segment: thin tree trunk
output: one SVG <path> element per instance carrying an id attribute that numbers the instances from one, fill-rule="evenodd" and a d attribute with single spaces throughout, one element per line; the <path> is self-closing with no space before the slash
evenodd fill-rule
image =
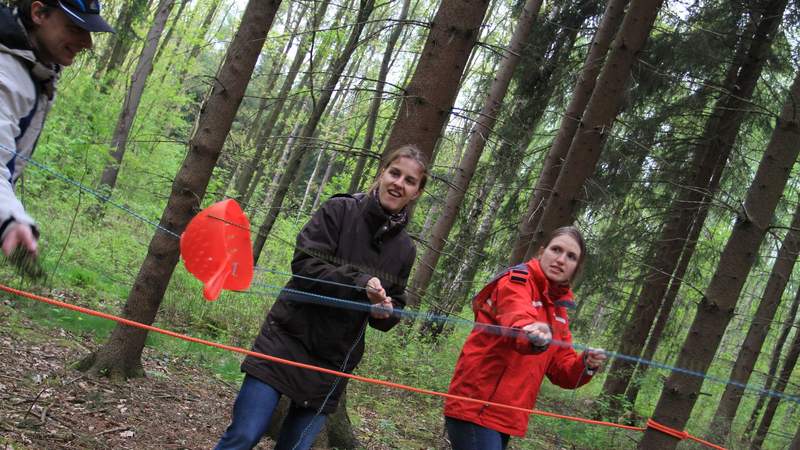
<path id="1" fill-rule="evenodd" d="M 305 209 L 307 200 L 309 196 L 315 180 L 320 170 L 322 162 L 325 158 L 326 154 L 326 149 L 322 148 L 319 152 L 313 169 L 306 186 L 298 212 L 299 216 Z"/>
<path id="2" fill-rule="evenodd" d="M 593 173 L 600 155 L 603 142 L 615 119 L 622 101 L 632 65 L 636 60 L 647 39 L 663 0 L 632 0 L 620 30 L 612 45 L 612 49 L 600 74 L 580 125 L 580 129 L 576 133 L 537 230 L 534 248 L 538 248 L 538 244 L 551 231 L 560 226 L 570 223 L 577 207 L 578 199 L 585 181 Z"/>
<path id="3" fill-rule="evenodd" d="M 261 125 L 256 145 L 256 149 L 250 163 L 245 165 L 236 184 L 236 191 L 240 197 L 244 197 L 251 183 L 254 170 L 259 164 L 263 164 L 263 155 L 269 137 L 280 115 L 284 111 L 284 106 L 302 64 L 308 54 L 309 46 L 314 35 L 314 32 L 306 34 L 302 37 L 292 63 L 286 76 L 268 117 Z M 316 30 L 324 17 L 329 4 L 329 0 L 323 0 L 312 21 L 310 31 Z"/>
<path id="4" fill-rule="evenodd" d="M 124 63 L 132 44 L 137 39 L 134 30 L 134 22 L 142 18 L 148 9 L 146 0 L 131 0 L 122 6 L 119 17 L 116 23 L 116 28 L 117 32 L 112 35 L 111 39 L 113 44 L 108 47 L 110 51 L 105 67 L 96 71 L 96 78 L 100 78 L 105 73 L 110 73 L 116 70 Z M 106 57 L 100 59 L 106 62 Z"/>
<path id="5" fill-rule="evenodd" d="M 800 253 L 800 204 L 799 202 L 791 225 L 780 248 L 761 301 L 755 314 L 750 324 L 748 332 L 738 353 L 736 361 L 728 379 L 747 385 L 751 373 L 761 352 L 763 344 L 779 306 L 785 289 Z M 743 390 L 728 383 L 721 398 L 710 427 L 712 436 L 722 442 L 727 440 L 743 394 Z"/>
<path id="6" fill-rule="evenodd" d="M 262 91 L 263 97 L 260 99 L 258 108 L 246 138 L 246 142 L 250 144 L 254 144 L 257 136 L 260 134 L 260 130 L 264 123 L 262 116 L 270 104 L 270 96 L 280 74 L 280 72 L 293 45 L 296 37 L 300 32 L 300 27 L 303 21 L 307 5 L 301 5 L 298 14 L 298 18 L 295 24 L 292 28 L 291 35 L 286 44 L 279 58 L 275 58 L 272 64 Z M 288 23 L 291 18 L 287 18 Z"/>
<path id="7" fill-rule="evenodd" d="M 238 31 L 230 45 L 205 106 L 201 109 L 194 135 L 190 141 L 188 154 L 174 181 L 171 194 L 159 225 L 179 235 L 198 210 L 224 143 L 232 124 L 269 29 L 280 4 L 279 0 L 250 0 L 247 5 Z M 179 258 L 179 241 L 173 236 L 157 230 L 152 239 L 147 253 L 123 310 L 123 317 L 148 325 L 153 323 L 170 279 Z M 147 331 L 117 324 L 106 344 L 83 360 L 80 367 L 94 374 L 106 374 L 117 379 L 143 375 L 141 356 L 147 335 Z"/>
<path id="8" fill-rule="evenodd" d="M 333 172 L 333 168 L 336 162 L 337 154 L 334 153 L 329 159 L 327 166 L 320 184 L 312 206 L 311 211 L 316 211 L 321 199 L 324 192 L 324 189 L 331 176 Z"/>
<path id="9" fill-rule="evenodd" d="M 387 154 L 392 150 L 406 144 L 416 144 L 432 165 L 434 149 L 455 101 L 459 85 L 466 63 L 480 33 L 480 27 L 489 4 L 489 0 L 443 0 L 431 24 L 431 28 L 412 79 L 406 87 L 401 103 L 398 118 L 393 127 L 383 154 Z"/>
<path id="10" fill-rule="evenodd" d="M 698 372 L 706 372 L 709 367 L 727 326 L 732 317 L 739 294 L 756 257 L 758 249 L 767 231 L 800 149 L 796 144 L 800 137 L 800 117 L 795 107 L 800 98 L 800 72 L 798 72 L 776 126 L 762 159 L 729 239 L 721 255 L 718 267 L 701 301 L 676 365 L 680 367 L 691 367 Z M 666 383 L 653 416 L 655 421 L 675 429 L 683 429 L 696 401 L 702 382 L 701 378 L 673 371 Z M 677 438 L 649 428 L 639 444 L 640 449 L 661 448 L 674 448 L 678 442 Z"/>
<path id="11" fill-rule="evenodd" d="M 153 59 L 158 47 L 159 41 L 174 4 L 175 0 L 161 0 L 153 23 L 147 35 L 145 45 L 142 50 L 136 69 L 131 78 L 130 87 L 121 111 L 112 140 L 112 146 L 115 150 L 110 154 L 113 160 L 107 164 L 101 176 L 100 185 L 110 193 L 114 189 L 121 163 L 125 153 L 127 142 L 146 84 L 147 80 L 153 69 Z"/>
<path id="12" fill-rule="evenodd" d="M 798 311 L 800 308 L 800 288 L 798 288 L 793 302 L 786 317 L 787 318 L 784 324 L 773 348 L 772 355 L 766 376 L 763 389 L 766 391 L 772 390 L 773 385 L 780 363 L 782 350 L 793 328 L 793 318 L 797 316 Z M 766 402 L 766 396 L 759 396 L 758 400 L 751 413 L 747 425 L 743 434 L 744 439 L 749 439 L 755 429 L 757 421 Z"/>
<path id="13" fill-rule="evenodd" d="M 569 103 L 563 116 L 559 130 L 544 163 L 539 179 L 529 202 L 525 216 L 521 220 L 517 239 L 514 243 L 509 261 L 510 265 L 520 263 L 529 252 L 529 248 L 549 195 L 550 191 L 556 180 L 561 167 L 561 163 L 565 158 L 576 131 L 581 123 L 582 116 L 594 90 L 597 78 L 603 66 L 603 61 L 625 15 L 625 10 L 628 0 L 610 0 L 607 5 L 600 24 L 595 34 Z"/>
<path id="14" fill-rule="evenodd" d="M 325 84 L 310 116 L 299 136 L 297 148 L 293 149 L 290 156 L 270 204 L 265 220 L 260 227 L 254 246 L 254 260 L 257 264 L 260 253 L 277 218 L 282 204 L 291 183 L 295 177 L 308 144 L 307 140 L 314 134 L 321 118 L 330 101 L 333 92 L 349 60 L 356 48 L 365 25 L 374 8 L 374 0 L 360 0 L 360 5 L 355 24 L 345 47 L 332 66 L 331 73 Z"/>
<path id="15" fill-rule="evenodd" d="M 181 0 L 178 11 L 176 13 L 173 18 L 171 25 L 163 39 L 154 59 L 154 65 L 157 64 L 161 56 L 164 52 L 166 47 L 168 47 L 177 26 L 178 22 L 182 16 L 185 8 L 190 1 L 191 0 Z"/>
<path id="16" fill-rule="evenodd" d="M 776 382 L 774 390 L 780 393 L 784 393 L 793 372 L 800 356 L 800 331 L 796 332 L 787 354 L 781 372 Z M 760 449 L 765 439 L 773 420 L 780 401 L 779 397 L 774 396 L 769 399 L 765 410 L 755 436 L 751 444 L 751 449 Z M 795 325 L 800 330 L 800 319 Z M 796 447 L 789 447 L 795 450 Z"/>
<path id="17" fill-rule="evenodd" d="M 196 41 L 190 50 L 189 55 L 183 63 L 179 74 L 177 78 L 182 85 L 185 83 L 186 76 L 189 70 L 191 64 L 199 55 L 201 50 L 206 45 L 205 38 L 220 6 L 222 0 L 212 0 L 202 23 L 200 27 Z"/>
<path id="18" fill-rule="evenodd" d="M 522 48 L 530 33 L 541 6 L 541 0 L 527 0 L 513 34 L 508 49 L 492 83 L 488 96 L 471 131 L 467 149 L 446 195 L 444 210 L 439 214 L 430 237 L 430 241 L 415 272 L 408 297 L 407 308 L 416 309 L 429 284 L 450 231 L 457 218 L 466 193 L 489 137 L 492 132 L 513 75 L 519 61 Z"/>
<path id="19" fill-rule="evenodd" d="M 405 21 L 407 17 L 410 4 L 410 0 L 404 0 L 399 15 L 387 42 L 375 87 L 374 97 L 372 98 L 367 116 L 367 127 L 362 147 L 364 151 L 359 157 L 350 180 L 348 192 L 353 193 L 358 191 L 366 162 L 368 152 L 372 149 L 376 125 L 386 81 L 391 65 L 395 46 L 402 33 Z"/>

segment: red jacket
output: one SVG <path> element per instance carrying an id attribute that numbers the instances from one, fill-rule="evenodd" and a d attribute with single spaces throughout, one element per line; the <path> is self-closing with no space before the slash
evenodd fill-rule
<path id="1" fill-rule="evenodd" d="M 518 333 L 514 336 L 503 336 L 477 326 L 468 337 L 461 352 L 449 389 L 450 394 L 525 408 L 533 408 L 543 379 L 545 375 L 555 384 L 564 388 L 573 389 L 587 383 L 591 378 L 584 365 L 582 356 L 577 354 L 572 348 L 551 344 L 545 351 L 538 353 L 524 333 Z M 566 310 L 574 305 L 569 287 L 550 286 L 536 258 L 507 271 L 486 286 L 473 300 L 476 323 L 520 329 L 534 322 L 549 322 L 555 340 L 572 344 Z M 509 435 L 524 436 L 528 426 L 528 414 L 514 410 L 460 400 L 446 399 L 444 416 L 471 422 Z"/>

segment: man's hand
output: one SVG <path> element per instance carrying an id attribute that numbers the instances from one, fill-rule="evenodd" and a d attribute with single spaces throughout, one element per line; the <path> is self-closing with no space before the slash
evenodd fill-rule
<path id="1" fill-rule="evenodd" d="M 543 322 L 537 322 L 524 326 L 522 329 L 526 334 L 528 338 L 535 347 L 547 347 L 552 340 L 552 333 L 548 324 Z"/>
<path id="2" fill-rule="evenodd" d="M 12 223 L 9 228 L 2 242 L 2 250 L 6 257 L 10 257 L 14 250 L 19 246 L 26 248 L 33 256 L 37 255 L 37 240 L 31 227 L 26 224 L 16 223 Z"/>

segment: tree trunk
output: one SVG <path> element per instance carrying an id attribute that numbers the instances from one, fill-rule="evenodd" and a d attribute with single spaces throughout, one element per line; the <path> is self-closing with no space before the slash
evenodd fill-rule
<path id="1" fill-rule="evenodd" d="M 800 309 L 800 287 L 796 292 L 794 300 L 787 315 L 787 319 L 784 324 L 773 348 L 768 370 L 765 376 L 764 389 L 766 391 L 772 390 L 773 385 L 780 362 L 782 350 L 786 342 L 793 327 L 793 318 L 797 317 L 798 309 Z M 758 400 L 751 413 L 747 425 L 743 434 L 744 439 L 748 439 L 752 434 L 762 410 L 766 401 L 766 396 L 759 396 Z"/>
<path id="2" fill-rule="evenodd" d="M 787 353 L 781 373 L 776 382 L 774 390 L 782 394 L 785 390 L 800 356 L 800 331 L 797 331 Z M 765 410 L 755 436 L 750 447 L 752 449 L 760 449 L 765 439 L 773 420 L 780 401 L 780 397 L 774 396 L 769 399 Z M 800 320 L 796 323 L 796 327 L 800 330 Z M 798 447 L 789 447 L 795 449 Z"/>
<path id="3" fill-rule="evenodd" d="M 513 75 L 520 59 L 521 50 L 530 33 L 541 6 L 541 0 L 528 0 L 525 4 L 507 50 L 497 72 L 485 102 L 471 131 L 467 149 L 446 195 L 444 210 L 438 216 L 427 247 L 415 272 L 408 297 L 407 308 L 417 309 L 434 272 L 446 240 L 458 215 L 467 190 L 474 174 L 488 139 L 492 132 Z"/>
<path id="4" fill-rule="evenodd" d="M 300 27 L 305 17 L 306 5 L 300 5 L 297 20 L 290 32 L 291 34 L 279 58 L 275 58 L 270 67 L 270 73 L 267 74 L 267 79 L 264 85 L 262 97 L 259 102 L 257 112 L 247 133 L 246 142 L 250 145 L 254 144 L 261 128 L 264 124 L 262 117 L 267 108 L 271 103 L 272 98 L 270 98 L 273 89 L 288 55 L 293 46 L 296 36 L 300 34 Z M 286 18 L 287 22 L 290 22 L 290 18 Z"/>
<path id="5" fill-rule="evenodd" d="M 597 81 L 597 85 L 590 99 L 578 131 L 576 133 L 537 230 L 534 248 L 538 248 L 538 245 L 551 230 L 571 222 L 584 183 L 593 172 L 600 155 L 603 142 L 616 117 L 624 95 L 624 90 L 630 75 L 631 68 L 647 39 L 663 0 L 633 0 L 625 17 L 623 23 Z"/>
<path id="6" fill-rule="evenodd" d="M 547 156 L 538 181 L 527 207 L 527 211 L 521 220 L 517 238 L 513 245 L 508 264 L 513 265 L 523 261 L 527 253 L 550 191 L 558 176 L 562 161 L 566 156 L 571 143 L 593 91 L 605 57 L 625 14 L 625 10 L 628 0 L 610 0 L 607 5 L 600 24 L 595 34 L 569 103 L 564 114 L 556 137 Z"/>
<path id="7" fill-rule="evenodd" d="M 191 62 L 195 61 L 206 44 L 205 41 L 205 37 L 223 0 L 212 0 L 212 3 L 210 4 L 206 14 L 197 34 L 196 41 L 190 50 L 189 55 L 183 63 L 177 79 L 183 85 L 190 66 Z"/>
<path id="8" fill-rule="evenodd" d="M 633 316 L 622 336 L 620 352 L 635 355 L 639 355 L 658 311 L 670 280 L 680 257 L 698 210 L 698 205 L 702 205 L 704 198 L 712 199 L 744 118 L 744 112 L 762 71 L 765 59 L 782 16 L 781 9 L 773 10 L 756 27 L 751 39 L 745 39 L 741 41 L 724 83 L 729 94 L 718 102 L 705 126 L 704 133 L 694 154 L 693 161 L 687 174 L 688 182 L 672 203 L 655 249 L 648 252 L 651 256 L 643 266 L 650 268 L 644 278 L 644 283 Z M 605 396 L 614 399 L 624 393 L 631 378 L 633 366 L 630 362 L 617 359 L 612 362 L 603 388 Z M 784 0 L 779 0 L 775 3 L 787 4 Z M 612 404 L 612 411 L 618 408 Z M 781 6 L 773 4 L 773 8 Z"/>
<path id="9" fill-rule="evenodd" d="M 754 262 L 761 242 L 770 225 L 774 213 L 800 149 L 795 143 L 800 139 L 800 120 L 795 106 L 800 99 L 800 72 L 798 72 L 769 143 L 761 161 L 731 235 L 721 255 L 718 267 L 701 301 L 676 365 L 680 367 L 690 367 L 699 372 L 706 372 L 712 360 L 733 313 L 741 289 Z M 702 382 L 701 378 L 674 371 L 667 381 L 653 416 L 655 421 L 675 429 L 683 429 L 696 401 Z M 677 438 L 649 428 L 639 444 L 639 449 L 662 448 L 674 448 L 678 442 Z"/>
<path id="10" fill-rule="evenodd" d="M 190 1 L 191 0 L 181 0 L 179 7 L 174 16 L 171 24 L 166 34 L 162 40 L 159 48 L 154 58 L 154 64 L 157 64 L 165 50 L 169 45 L 176 28 L 185 8 Z"/>
<path id="11" fill-rule="evenodd" d="M 671 283 L 659 310 L 657 320 L 647 340 L 646 346 L 642 355 L 642 359 L 649 361 L 653 359 L 667 325 L 681 286 L 681 282 L 688 268 L 705 221 L 705 215 L 696 218 L 694 222 Z M 644 378 L 645 374 L 649 367 L 645 365 L 639 365 L 635 369 L 625 393 L 627 403 L 634 407 L 638 396 L 640 385 L 636 380 Z M 704 203 L 702 207 L 708 212 L 709 203 Z M 620 412 L 616 409 L 615 414 Z"/>
<path id="12" fill-rule="evenodd" d="M 301 40 L 294 58 L 268 117 L 261 125 L 257 139 L 255 152 L 249 163 L 243 167 L 236 184 L 236 191 L 239 197 L 245 197 L 252 180 L 254 170 L 259 164 L 263 164 L 263 155 L 269 137 L 283 109 L 300 68 L 308 54 L 308 50 L 315 33 L 305 33 Z M 324 17 L 329 4 L 329 0 L 323 0 L 310 25 L 312 30 L 316 30 Z"/>
<path id="13" fill-rule="evenodd" d="M 350 180 L 348 192 L 353 193 L 358 191 L 366 163 L 367 153 L 371 151 L 373 144 L 375 129 L 385 86 L 385 82 L 392 65 L 392 60 L 395 46 L 401 35 L 411 2 L 410 0 L 404 0 L 399 15 L 392 31 L 388 39 L 382 60 L 375 88 L 367 116 L 367 127 L 362 147 L 363 151 L 359 157 Z"/>
<path id="14" fill-rule="evenodd" d="M 456 98 L 460 81 L 467 61 L 478 37 L 483 18 L 489 5 L 489 0 L 443 0 L 431 24 L 430 30 L 412 79 L 405 89 L 400 105 L 398 118 L 393 127 L 383 154 L 387 154 L 392 150 L 406 144 L 416 144 L 427 158 L 429 164 L 433 164 L 433 152 Z"/>
<path id="15" fill-rule="evenodd" d="M 100 182 L 101 187 L 107 190 L 107 196 L 114 189 L 121 163 L 125 153 L 128 138 L 149 76 L 153 68 L 153 58 L 158 48 L 158 44 L 175 1 L 176 0 L 161 0 L 153 23 L 149 31 L 136 68 L 131 78 L 130 88 L 123 105 L 112 140 L 112 146 L 115 150 L 111 154 L 113 161 L 109 162 L 104 169 Z"/>
<path id="16" fill-rule="evenodd" d="M 336 163 L 337 156 L 336 152 L 330 157 L 315 197 L 314 201 L 311 208 L 311 211 L 315 211 L 319 205 L 323 195 L 324 189 L 332 174 L 335 163 Z"/>
<path id="17" fill-rule="evenodd" d="M 125 3 L 120 10 L 120 14 L 115 24 L 116 33 L 112 33 L 109 44 L 109 56 L 101 58 L 101 61 L 108 63 L 103 68 L 99 68 L 95 73 L 95 77 L 99 79 L 105 73 L 110 73 L 116 70 L 122 65 L 126 58 L 132 44 L 136 39 L 134 28 L 134 23 L 140 19 L 147 13 L 147 0 L 133 0 Z"/>
<path id="18" fill-rule="evenodd" d="M 780 303 L 783 294 L 800 253 L 800 204 L 799 202 L 791 225 L 780 248 L 765 289 L 763 297 L 753 318 L 730 375 L 729 379 L 743 384 L 747 384 L 755 365 Z M 743 390 L 728 383 L 720 400 L 710 428 L 713 437 L 721 442 L 726 442 L 743 394 Z"/>
<path id="19" fill-rule="evenodd" d="M 313 136 L 321 118 L 330 101 L 334 90 L 350 58 L 358 45 L 361 34 L 374 8 L 374 0 L 360 0 L 360 5 L 355 23 L 345 47 L 332 66 L 331 73 L 323 88 L 319 98 L 315 102 L 313 111 L 298 137 L 297 147 L 293 149 L 270 203 L 265 220 L 260 227 L 253 248 L 254 260 L 256 264 L 268 236 L 278 216 L 282 204 L 291 183 L 295 177 L 303 157 L 309 144 L 308 139 Z"/>
<path id="20" fill-rule="evenodd" d="M 269 29 L 280 4 L 279 0 L 250 0 L 247 5 L 238 31 L 229 47 L 209 97 L 201 111 L 194 135 L 190 141 L 188 154 L 175 178 L 170 196 L 160 222 L 161 226 L 178 234 L 182 233 L 189 221 L 198 210 L 214 168 L 239 106 Z M 151 241 L 147 253 L 123 310 L 123 317 L 146 324 L 153 323 L 179 256 L 179 243 L 176 237 L 157 230 Z M 147 335 L 146 331 L 118 324 L 105 345 L 82 361 L 80 367 L 95 374 L 106 374 L 113 377 L 124 378 L 143 375 L 141 356 Z"/>

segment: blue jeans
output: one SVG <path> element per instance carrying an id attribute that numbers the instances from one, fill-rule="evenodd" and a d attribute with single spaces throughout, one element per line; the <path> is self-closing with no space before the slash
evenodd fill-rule
<path id="1" fill-rule="evenodd" d="M 447 431 L 453 450 L 504 450 L 508 444 L 509 440 L 509 435 L 469 422 L 456 419 L 449 417 L 445 417 L 445 423 Z"/>
<path id="2" fill-rule="evenodd" d="M 282 394 L 269 385 L 250 375 L 246 375 L 233 407 L 233 419 L 215 448 L 216 450 L 251 449 L 256 445 L 267 430 L 272 415 Z M 289 412 L 282 425 L 278 440 L 275 450 L 306 450 L 310 448 L 326 420 L 326 415 L 317 413 L 317 409 L 296 407 L 292 405 Z"/>

